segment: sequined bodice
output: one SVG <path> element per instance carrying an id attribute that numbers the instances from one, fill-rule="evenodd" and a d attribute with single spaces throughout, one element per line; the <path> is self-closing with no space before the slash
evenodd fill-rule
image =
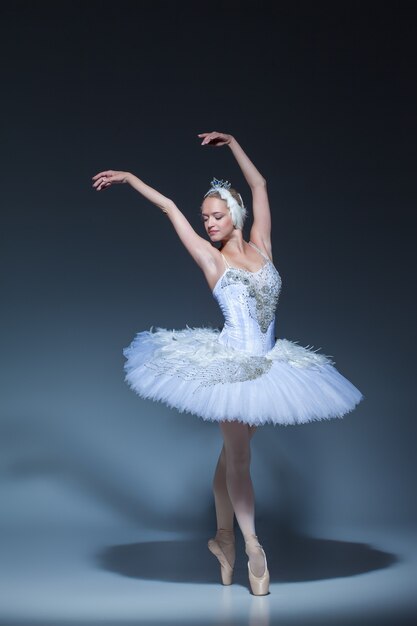
<path id="1" fill-rule="evenodd" d="M 213 290 L 213 294 L 221 309 L 225 319 L 224 326 L 219 336 L 219 341 L 225 345 L 256 355 L 264 355 L 275 345 L 275 315 L 282 284 L 281 277 L 271 261 L 264 255 L 265 264 L 256 272 L 251 272 L 243 269 L 228 267 L 218 281 Z"/>

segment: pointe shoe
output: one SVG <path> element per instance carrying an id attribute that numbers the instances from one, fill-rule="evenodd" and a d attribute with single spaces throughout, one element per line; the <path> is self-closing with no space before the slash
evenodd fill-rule
<path id="1" fill-rule="evenodd" d="M 222 548 L 222 545 L 230 545 L 234 547 L 235 540 L 234 539 L 234 530 L 218 529 L 216 536 L 208 541 L 208 549 L 216 556 L 220 563 L 222 584 L 225 585 L 231 585 L 233 576 L 233 567 L 229 562 Z M 234 561 L 234 549 L 233 551 L 233 563 Z"/>
<path id="2" fill-rule="evenodd" d="M 251 588 L 253 595 L 261 596 L 269 594 L 269 587 L 270 577 L 267 565 L 266 555 L 262 547 L 259 543 L 256 535 L 252 535 L 245 543 L 245 550 L 249 557 L 249 555 L 246 546 L 250 545 L 258 548 L 262 551 L 264 558 L 265 566 L 265 570 L 263 574 L 259 577 L 254 575 L 251 570 L 249 560 L 248 563 L 248 568 L 249 580 Z"/>

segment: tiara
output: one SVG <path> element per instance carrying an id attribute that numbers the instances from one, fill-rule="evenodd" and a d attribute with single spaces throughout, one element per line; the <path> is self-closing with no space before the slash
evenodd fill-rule
<path id="1" fill-rule="evenodd" d="M 232 184 L 228 181 L 220 180 L 216 178 L 213 178 L 210 184 L 211 186 L 208 193 L 221 188 L 228 190 L 230 189 L 231 185 Z"/>

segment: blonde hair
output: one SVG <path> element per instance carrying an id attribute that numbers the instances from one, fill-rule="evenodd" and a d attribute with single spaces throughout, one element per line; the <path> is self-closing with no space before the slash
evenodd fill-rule
<path id="1" fill-rule="evenodd" d="M 243 203 L 243 200 L 239 192 L 230 186 L 227 190 L 236 202 L 235 208 L 232 212 L 227 201 L 225 198 L 223 198 L 220 192 L 216 190 L 214 190 L 204 197 L 215 197 L 221 199 L 225 201 L 227 205 L 232 218 L 233 223 L 235 228 L 242 229 L 247 215 L 247 211 Z M 237 211 L 236 209 L 237 204 Z"/>

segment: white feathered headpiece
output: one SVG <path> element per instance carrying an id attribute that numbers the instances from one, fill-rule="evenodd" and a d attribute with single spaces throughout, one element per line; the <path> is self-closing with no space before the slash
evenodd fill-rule
<path id="1" fill-rule="evenodd" d="M 231 186 L 230 182 L 213 178 L 211 182 L 211 186 L 207 193 L 203 196 L 206 197 L 215 192 L 219 194 L 223 200 L 225 200 L 229 209 L 233 223 L 235 228 L 242 229 L 247 213 L 246 208 L 243 203 L 242 197 L 238 193 L 241 203 L 240 205 L 231 194 L 229 190 Z"/>

